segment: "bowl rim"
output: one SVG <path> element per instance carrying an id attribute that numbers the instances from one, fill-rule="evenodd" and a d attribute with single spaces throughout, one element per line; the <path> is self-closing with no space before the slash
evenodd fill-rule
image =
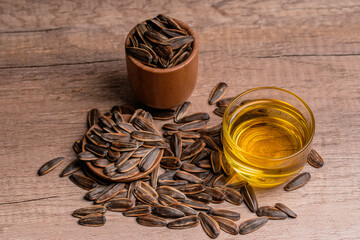
<path id="1" fill-rule="evenodd" d="M 311 135 L 309 139 L 305 145 L 299 150 L 293 154 L 285 157 L 279 158 L 267 158 L 251 154 L 246 151 L 234 143 L 233 139 L 230 136 L 228 130 L 223 130 L 223 134 L 227 135 L 228 139 L 232 139 L 229 142 L 234 148 L 240 151 L 242 151 L 251 156 L 259 159 L 266 160 L 279 161 L 283 161 L 287 159 L 292 159 L 306 150 L 312 143 L 315 133 L 315 119 L 312 111 L 308 105 L 304 100 L 294 93 L 288 90 L 282 88 L 274 87 L 256 87 L 247 90 L 241 93 L 234 98 L 228 105 L 225 110 L 222 121 L 222 125 L 229 125 L 225 123 L 229 117 L 229 112 L 231 107 L 238 99 L 247 94 L 251 92 L 261 90 L 268 89 L 280 91 L 284 92 L 293 96 L 299 100 L 305 107 L 309 113 L 311 121 Z M 224 138 L 225 140 L 225 135 Z"/>
<path id="2" fill-rule="evenodd" d="M 196 56 L 198 53 L 199 46 L 198 37 L 194 30 L 189 26 L 185 23 L 175 18 L 171 18 L 188 32 L 192 36 L 194 37 L 193 46 L 193 48 L 190 54 L 186 60 L 178 65 L 168 68 L 155 68 L 148 66 L 144 64 L 132 57 L 126 54 L 126 50 L 125 52 L 126 58 L 127 58 L 134 64 L 139 68 L 143 69 L 145 71 L 156 73 L 170 73 L 182 68 L 189 64 Z M 125 40 L 125 49 L 129 42 L 130 42 L 129 37 L 133 35 L 135 31 L 136 26 L 134 26 L 129 32 Z"/>

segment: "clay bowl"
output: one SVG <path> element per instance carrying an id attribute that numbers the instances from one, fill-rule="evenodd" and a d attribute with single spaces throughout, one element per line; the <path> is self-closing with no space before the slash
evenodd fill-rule
<path id="1" fill-rule="evenodd" d="M 88 169 L 89 170 L 98 177 L 104 180 L 106 180 L 112 182 L 129 182 L 137 180 L 142 178 L 154 171 L 157 166 L 159 165 L 163 155 L 163 149 L 161 149 L 160 153 L 155 161 L 155 163 L 151 168 L 144 172 L 141 172 L 134 176 L 129 178 L 123 179 L 121 179 L 111 178 L 103 173 L 104 168 L 97 167 L 92 164 L 91 161 L 85 163 Z M 92 129 L 95 128 L 100 128 L 98 124 L 96 124 L 89 128 L 84 137 L 82 141 L 82 151 L 86 151 L 84 147 L 87 141 L 86 136 L 86 134 L 91 133 Z M 130 118 L 132 116 L 124 114 L 124 119 L 127 123 Z"/>
<path id="2" fill-rule="evenodd" d="M 134 94 L 140 102 L 152 108 L 163 109 L 171 108 L 179 105 L 189 98 L 195 87 L 197 78 L 198 66 L 198 58 L 199 46 L 198 37 L 194 31 L 186 24 L 176 19 L 174 19 L 177 23 L 191 35 L 194 36 L 193 49 L 189 57 L 182 63 L 173 67 L 165 69 L 149 67 L 143 64 L 132 57 L 126 55 L 126 62 L 129 81 Z M 129 36 L 132 36 L 135 32 L 135 26 L 126 37 L 125 46 L 130 44 Z"/>

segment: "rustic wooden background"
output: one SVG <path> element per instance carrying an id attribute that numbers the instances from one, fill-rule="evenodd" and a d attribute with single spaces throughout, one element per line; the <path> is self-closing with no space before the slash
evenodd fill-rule
<path id="1" fill-rule="evenodd" d="M 315 169 L 309 166 L 304 169 L 312 174 L 312 180 L 304 187 L 292 192 L 285 192 L 281 187 L 256 191 L 260 205 L 271 205 L 279 201 L 288 205 L 298 214 L 298 218 L 279 221 L 270 221 L 260 230 L 240 238 L 247 239 L 360 239 L 360 157 L 359 153 L 360 145 L 360 1 L 319 0 L 199 1 L 195 0 L 173 1 L 82 1 L 46 1 L 6 0 L 0 2 L 0 116 L 1 122 L 0 147 L 0 239 L 209 239 L 200 227 L 179 231 L 162 228 L 148 228 L 137 225 L 134 218 L 125 218 L 119 213 L 108 213 L 106 225 L 100 228 L 80 227 L 70 215 L 74 209 L 90 205 L 82 198 L 85 192 L 77 187 L 66 178 L 57 177 L 62 168 L 76 157 L 71 146 L 86 130 L 86 112 L 95 106 L 103 111 L 109 110 L 113 105 L 136 102 L 129 88 L 124 57 L 124 40 L 127 33 L 137 22 L 164 13 L 182 20 L 195 29 L 200 38 L 200 55 L 198 84 L 189 100 L 193 103 L 192 112 L 202 111 L 211 112 L 213 107 L 207 105 L 207 98 L 210 91 L 217 82 L 226 81 L 230 87 L 226 96 L 233 96 L 247 89 L 260 86 L 275 86 L 285 88 L 298 94 L 311 106 L 316 119 L 316 131 L 314 146 L 326 162 L 323 168 Z M 42 177 L 37 177 L 37 170 L 45 162 L 57 156 L 65 156 L 65 161 L 60 168 Z M 239 210 L 242 216 L 240 222 L 253 216 L 244 206 L 236 207 L 224 203 L 223 208 Z M 219 239 L 236 239 L 241 237 L 222 232 Z M 213 115 L 211 122 L 219 122 L 220 118 Z"/>

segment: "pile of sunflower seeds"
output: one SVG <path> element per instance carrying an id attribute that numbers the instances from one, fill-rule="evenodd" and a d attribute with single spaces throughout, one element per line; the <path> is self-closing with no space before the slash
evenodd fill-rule
<path id="1" fill-rule="evenodd" d="M 183 62 L 190 56 L 192 49 L 192 42 L 194 41 L 194 37 L 190 35 L 185 29 L 181 28 L 175 20 L 162 14 L 160 14 L 156 17 L 145 21 L 136 25 L 134 34 L 129 37 L 130 43 L 126 48 L 126 53 L 144 64 L 156 68 L 169 68 L 177 65 Z"/>
<path id="2" fill-rule="evenodd" d="M 296 218 L 296 214 L 281 202 L 271 206 L 259 207 L 255 192 L 249 184 L 243 181 L 233 183 L 227 182 L 227 175 L 232 175 L 232 170 L 226 160 L 222 151 L 221 124 L 206 126 L 210 116 L 206 113 L 187 114 L 191 106 L 191 102 L 185 102 L 175 110 L 157 111 L 151 112 L 125 105 L 113 107 L 109 113 L 101 114 L 96 108 L 89 111 L 87 120 L 89 129 L 82 140 L 77 140 L 72 147 L 79 157 L 69 164 L 61 173 L 60 177 L 69 176 L 70 180 L 78 186 L 88 191 L 83 198 L 89 201 L 93 201 L 95 205 L 75 210 L 73 216 L 79 218 L 78 224 L 85 226 L 101 226 L 106 223 L 106 211 L 122 212 L 125 217 L 135 217 L 138 224 L 151 227 L 166 227 L 172 229 L 185 229 L 197 226 L 199 222 L 207 235 L 212 238 L 218 237 L 221 230 L 230 234 L 248 234 L 260 228 L 269 220 L 290 218 Z M 235 224 L 240 218 L 239 212 L 209 206 L 208 203 L 219 204 L 225 201 L 237 205 L 245 204 L 251 212 L 256 213 L 258 217 L 246 220 L 239 224 Z M 218 108 L 225 108 L 231 98 L 221 100 L 226 91 L 227 83 L 218 83 L 209 96 L 209 104 L 217 104 Z M 304 185 L 310 180 L 310 174 L 306 172 L 297 176 L 283 188 L 289 192 Z M 49 172 L 62 163 L 64 158 L 58 157 L 44 164 L 37 173 L 41 176 Z M 321 167 L 324 163 L 319 154 L 313 149 L 308 160 L 309 164 L 314 167 Z M 88 168 L 86 164 L 102 169 L 104 176 L 109 177 L 109 181 L 100 178 Z M 155 125 L 155 120 L 169 120 L 174 119 L 174 123 L 167 123 L 162 126 L 164 131 L 162 135 Z M 149 170 L 155 164 L 154 170 L 138 179 L 130 182 L 113 182 L 112 180 L 128 180 Z M 130 120 L 126 123 L 124 115 L 131 115 Z M 157 164 L 155 159 L 161 155 L 161 159 Z"/>

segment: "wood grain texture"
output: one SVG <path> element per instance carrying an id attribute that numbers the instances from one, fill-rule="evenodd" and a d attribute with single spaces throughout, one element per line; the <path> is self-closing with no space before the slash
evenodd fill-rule
<path id="1" fill-rule="evenodd" d="M 306 186 L 292 192 L 286 192 L 280 187 L 264 190 L 256 189 L 260 206 L 283 202 L 298 214 L 298 218 L 281 221 L 270 221 L 258 231 L 240 238 L 245 239 L 358 239 L 360 230 L 359 214 L 360 182 L 360 122 L 360 34 L 359 30 L 360 14 L 359 1 L 318 0 L 204 1 L 95 1 L 24 1 L 9 0 L 0 2 L 0 117 L 1 121 L 0 150 L 0 239 L 111 239 L 115 236 L 124 239 L 209 239 L 200 227 L 179 231 L 162 228 L 148 228 L 137 225 L 134 218 L 126 218 L 116 212 L 107 214 L 107 223 L 102 228 L 88 228 L 77 225 L 77 219 L 71 217 L 72 210 L 89 205 L 83 198 L 85 191 L 77 187 L 66 178 L 57 177 L 63 167 L 75 158 L 72 148 L 73 142 L 82 136 L 86 128 L 86 112 L 94 106 L 105 112 L 116 104 L 137 102 L 130 90 L 125 65 L 124 42 L 127 32 L 138 22 L 163 12 L 187 23 L 199 34 L 200 45 L 198 82 L 194 92 L 189 100 L 193 103 L 191 113 L 202 111 L 211 112 L 215 108 L 207 104 L 208 94 L 217 82 L 224 81 L 230 86 L 225 96 L 234 96 L 247 89 L 259 86 L 272 86 L 283 87 L 300 95 L 312 108 L 316 121 L 316 133 L 313 145 L 326 161 L 324 167 L 318 170 L 306 165 L 305 170 L 312 174 L 312 179 Z M 57 156 L 65 156 L 64 163 L 52 172 L 42 177 L 37 176 L 37 170 L 45 162 Z M 241 212 L 239 223 L 254 216 L 243 206 L 224 204 L 224 208 Z M 232 239 L 239 238 L 222 232 L 218 239 Z M 219 122 L 220 118 L 211 113 L 211 123 Z"/>

